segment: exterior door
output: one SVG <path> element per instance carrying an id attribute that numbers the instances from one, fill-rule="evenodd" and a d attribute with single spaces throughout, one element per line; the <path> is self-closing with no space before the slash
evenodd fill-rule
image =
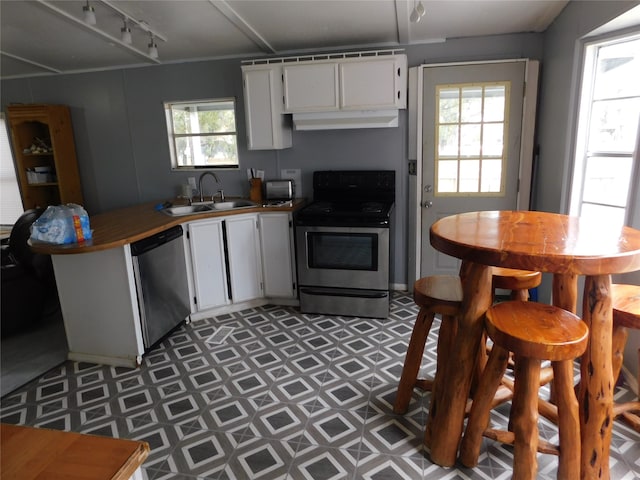
<path id="1" fill-rule="evenodd" d="M 517 210 L 520 169 L 522 122 L 526 61 L 507 61 L 491 63 L 425 67 L 423 75 L 422 128 L 422 177 L 418 184 L 421 189 L 421 276 L 437 274 L 458 274 L 460 261 L 437 251 L 430 245 L 428 235 L 430 226 L 440 218 L 462 212 L 494 210 Z"/>

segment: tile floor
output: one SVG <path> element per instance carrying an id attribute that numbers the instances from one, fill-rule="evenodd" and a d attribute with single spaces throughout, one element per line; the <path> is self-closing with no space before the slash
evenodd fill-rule
<path id="1" fill-rule="evenodd" d="M 142 470 L 146 479 L 386 479 L 510 479 L 512 458 L 510 449 L 485 439 L 478 467 L 444 469 L 432 464 L 422 447 L 422 433 L 430 395 L 415 393 L 409 413 L 401 417 L 393 414 L 391 408 L 416 310 L 409 294 L 394 293 L 390 318 L 381 320 L 301 314 L 293 307 L 267 306 L 199 321 L 179 328 L 145 357 L 143 368 L 136 370 L 73 362 L 66 363 L 1 399 L 1 422 L 149 441 L 152 450 Z M 611 448 L 611 479 L 640 479 L 640 435 L 616 421 Z M 555 478 L 557 458 L 539 455 L 539 479 Z M 424 370 L 433 374 L 437 321 L 426 348 Z M 220 345 L 208 342 L 220 327 L 232 327 L 232 332 Z M 557 442 L 555 427 L 541 420 L 541 436 Z M 493 414 L 492 422 L 506 424 L 507 404 Z M 616 399 L 633 398 L 633 394 L 625 388 L 616 389 Z"/>

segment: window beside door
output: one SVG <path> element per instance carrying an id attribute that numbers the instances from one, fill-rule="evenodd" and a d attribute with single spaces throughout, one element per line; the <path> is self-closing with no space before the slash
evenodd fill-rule
<path id="1" fill-rule="evenodd" d="M 570 213 L 596 222 L 621 224 L 626 223 L 633 178 L 638 178 L 638 152 L 634 152 L 638 143 L 640 110 L 640 34 L 586 45 L 575 159 Z"/>

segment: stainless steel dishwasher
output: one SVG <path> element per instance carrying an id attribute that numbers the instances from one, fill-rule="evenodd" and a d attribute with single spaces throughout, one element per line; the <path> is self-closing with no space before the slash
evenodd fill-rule
<path id="1" fill-rule="evenodd" d="M 183 239 L 183 230 L 181 226 L 176 226 L 147 238 L 131 244 L 134 272 L 142 329 L 144 348 L 148 350 L 175 327 L 186 319 L 190 312 L 190 308 L 185 253 Z"/>

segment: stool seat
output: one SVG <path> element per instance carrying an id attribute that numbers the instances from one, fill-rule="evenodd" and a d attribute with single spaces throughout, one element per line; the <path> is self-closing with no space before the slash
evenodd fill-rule
<path id="1" fill-rule="evenodd" d="M 436 305 L 455 309 L 459 309 L 463 296 L 461 282 L 458 276 L 438 275 L 419 278 L 414 284 L 413 297 L 416 304 L 421 307 L 431 307 Z"/>
<path id="2" fill-rule="evenodd" d="M 573 314 L 553 306 L 534 302 L 511 301 L 494 305 L 486 314 L 486 328 L 489 335 L 494 341 L 510 351 L 526 357 L 541 360 L 565 360 L 577 358 L 585 350 L 588 334 L 588 326 Z"/>
<path id="3" fill-rule="evenodd" d="M 542 272 L 513 269 L 498 267 L 492 267 L 492 284 L 494 289 L 499 288 L 509 290 L 526 290 L 534 288 L 540 285 L 542 278 Z"/>
<path id="4" fill-rule="evenodd" d="M 612 284 L 611 291 L 613 313 L 612 356 L 612 363 L 614 379 L 618 379 L 623 364 L 625 347 L 628 335 L 627 328 L 640 330 L 640 285 Z M 626 423 L 640 433 L 640 401 L 621 403 L 615 403 L 613 411 L 614 417 L 621 416 Z M 640 384 L 640 349 L 638 349 L 638 357 L 639 367 L 638 380 Z"/>
<path id="5" fill-rule="evenodd" d="M 640 329 L 640 286 L 635 285 L 617 284 L 612 284 L 611 289 L 611 294 L 613 301 L 613 319 L 615 324 L 629 328 L 636 329 Z"/>
<path id="6" fill-rule="evenodd" d="M 588 326 L 573 314 L 557 307 L 533 302 L 515 300 L 497 304 L 489 308 L 485 315 L 485 328 L 494 345 L 474 396 L 468 422 L 460 448 L 460 462 L 470 468 L 477 465 L 482 435 L 514 446 L 513 478 L 521 480 L 534 480 L 537 472 L 537 451 L 559 455 L 557 479 L 579 478 L 580 458 L 574 453 L 580 450 L 580 429 L 577 400 L 573 388 L 573 360 L 585 351 L 588 340 Z M 538 439 L 538 397 L 540 378 L 540 367 L 543 360 L 551 361 L 558 394 L 557 404 L 560 447 Z M 509 432 L 488 428 L 493 398 L 504 376 L 511 351 L 514 355 L 514 388 L 509 427 Z"/>

